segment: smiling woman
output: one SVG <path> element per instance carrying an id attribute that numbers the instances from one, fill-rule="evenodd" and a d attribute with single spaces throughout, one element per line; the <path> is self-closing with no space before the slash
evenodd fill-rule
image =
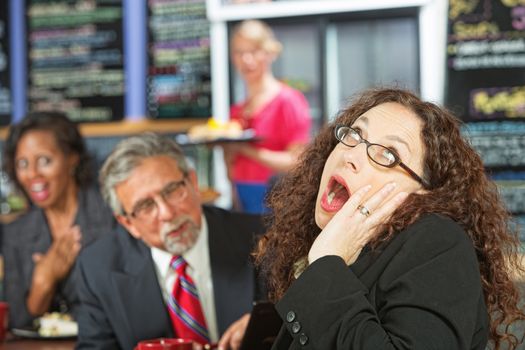
<path id="1" fill-rule="evenodd" d="M 471 349 L 484 350 L 489 341 L 497 349 L 517 349 L 518 341 L 505 326 L 525 317 L 518 307 L 518 294 L 510 272 L 514 269 L 521 271 L 517 260 L 518 236 L 509 230 L 509 216 L 499 197 L 495 184 L 487 178 L 480 158 L 460 134 L 459 121 L 447 111 L 433 104 L 422 101 L 410 92 L 392 89 L 366 91 L 341 113 L 334 122 L 323 129 L 301 156 L 300 163 L 270 192 L 269 205 L 273 212 L 272 225 L 256 250 L 256 262 L 268 276 L 271 297 L 284 321 L 284 328 L 272 349 L 298 349 L 307 344 L 316 349 Z"/>
<path id="2" fill-rule="evenodd" d="M 5 228 L 2 247 L 5 264 L 5 298 L 9 304 L 10 327 L 32 326 L 35 319 L 47 312 L 57 311 L 75 314 L 78 301 L 74 283 L 76 273 L 73 267 L 80 250 L 101 235 L 111 230 L 114 225 L 114 220 L 97 190 L 91 186 L 92 172 L 90 160 L 77 126 L 64 115 L 57 112 L 29 113 L 19 124 L 11 126 L 6 144 L 4 169 L 32 203 L 30 211 Z"/>

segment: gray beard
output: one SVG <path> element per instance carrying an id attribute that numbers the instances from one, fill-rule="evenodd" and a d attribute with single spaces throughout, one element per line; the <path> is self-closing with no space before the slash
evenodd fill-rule
<path id="1" fill-rule="evenodd" d="M 200 229 L 198 227 L 193 221 L 191 217 L 185 215 L 179 217 L 172 222 L 164 225 L 161 231 L 161 237 L 166 251 L 174 255 L 180 255 L 193 247 L 200 233 Z M 187 226 L 185 230 L 175 237 L 170 237 L 168 234 L 183 225 Z"/>

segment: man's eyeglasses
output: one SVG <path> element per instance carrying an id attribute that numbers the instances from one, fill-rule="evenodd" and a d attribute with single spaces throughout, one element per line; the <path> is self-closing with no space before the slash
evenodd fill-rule
<path id="1" fill-rule="evenodd" d="M 188 196 L 188 190 L 186 184 L 187 175 L 186 175 L 180 180 L 171 182 L 167 185 L 159 192 L 159 195 L 166 205 L 175 206 L 182 202 Z M 156 200 L 150 197 L 142 200 L 135 204 L 132 210 L 129 214 L 131 217 L 141 220 L 150 220 L 158 215 L 158 204 Z M 129 215 L 125 213 L 124 213 L 124 215 Z"/>
<path id="2" fill-rule="evenodd" d="M 398 165 L 407 172 L 410 176 L 423 185 L 424 189 L 429 187 L 428 182 L 424 180 L 419 176 L 405 164 L 401 160 L 397 154 L 392 150 L 379 144 L 370 143 L 370 142 L 361 137 L 360 132 L 350 127 L 342 125 L 337 125 L 334 130 L 336 139 L 345 145 L 352 148 L 362 143 L 366 145 L 367 156 L 375 163 L 383 167 L 392 168 Z"/>

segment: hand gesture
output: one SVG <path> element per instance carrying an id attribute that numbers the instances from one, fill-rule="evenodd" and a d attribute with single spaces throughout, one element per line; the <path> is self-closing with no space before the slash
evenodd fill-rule
<path id="1" fill-rule="evenodd" d="M 81 248 L 81 232 L 79 226 L 74 226 L 67 229 L 55 238 L 49 249 L 45 254 L 37 253 L 33 254 L 33 260 L 35 263 L 34 275 L 38 275 L 48 279 L 48 280 L 57 282 L 60 281 L 66 277 L 72 267 Z"/>
<path id="2" fill-rule="evenodd" d="M 334 215 L 330 221 L 317 237 L 309 251 L 308 260 L 310 264 L 319 258 L 328 255 L 336 255 L 341 257 L 349 265 L 355 262 L 362 249 L 371 239 L 377 232 L 377 227 L 404 201 L 408 194 L 405 192 L 400 192 L 390 199 L 386 200 L 388 196 L 396 187 L 395 183 L 388 183 L 384 187 L 367 199 L 365 203 L 361 202 L 371 187 L 370 185 L 364 187 L 355 192 L 339 211 Z"/>

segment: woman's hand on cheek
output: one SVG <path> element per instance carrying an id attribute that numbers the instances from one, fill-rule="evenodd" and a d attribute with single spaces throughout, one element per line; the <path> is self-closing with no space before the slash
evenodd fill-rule
<path id="1" fill-rule="evenodd" d="M 381 189 L 375 193 L 363 203 L 363 199 L 372 186 L 368 185 L 356 191 L 337 213 L 333 217 L 316 239 L 309 251 L 308 260 L 310 264 L 323 256 L 332 255 L 340 256 L 349 265 L 355 262 L 363 247 L 369 242 L 376 232 L 376 228 L 404 201 L 407 196 L 407 192 L 401 192 L 386 201 L 386 199 L 396 187 L 395 183 L 388 183 Z"/>

